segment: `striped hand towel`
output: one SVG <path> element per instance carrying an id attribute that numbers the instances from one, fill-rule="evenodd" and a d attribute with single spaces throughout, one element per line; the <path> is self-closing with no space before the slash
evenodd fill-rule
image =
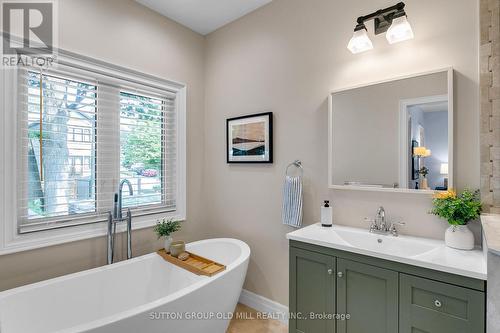
<path id="1" fill-rule="evenodd" d="M 282 218 L 283 224 L 298 228 L 302 227 L 302 177 L 298 176 L 286 176 L 285 179 L 283 190 Z"/>

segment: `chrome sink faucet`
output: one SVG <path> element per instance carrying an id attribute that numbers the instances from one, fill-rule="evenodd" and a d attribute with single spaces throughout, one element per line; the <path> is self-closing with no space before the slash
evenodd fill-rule
<path id="1" fill-rule="evenodd" d="M 388 223 L 386 217 L 386 213 L 384 207 L 380 206 L 377 211 L 376 218 L 374 219 L 365 218 L 365 222 L 366 221 L 371 223 L 369 231 L 373 233 L 385 235 L 390 234 L 397 238 L 398 234 L 397 230 L 396 225 L 405 225 L 405 222 L 396 222 Z"/>
<path id="2" fill-rule="evenodd" d="M 376 217 L 376 225 L 378 226 L 379 230 L 385 230 L 386 228 L 385 214 L 385 210 L 383 206 L 380 206 L 378 209 Z"/>
<path id="3" fill-rule="evenodd" d="M 131 227 L 132 217 L 131 213 L 130 208 L 127 209 L 127 213 L 124 218 L 122 213 L 123 193 L 123 186 L 126 184 L 128 187 L 129 195 L 133 195 L 133 188 L 131 182 L 127 179 L 123 179 L 119 185 L 118 193 L 114 193 L 114 203 L 113 212 L 110 211 L 108 214 L 108 223 L 107 246 L 107 263 L 112 265 L 114 258 L 114 249 L 116 230 L 116 224 L 125 220 L 127 224 L 127 259 L 130 259 L 132 256 L 131 239 Z"/>

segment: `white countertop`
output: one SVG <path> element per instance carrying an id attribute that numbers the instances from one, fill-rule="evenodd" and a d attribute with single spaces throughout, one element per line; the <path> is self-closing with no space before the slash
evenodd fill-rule
<path id="1" fill-rule="evenodd" d="M 456 250 L 445 246 L 444 241 L 401 235 L 397 237 L 390 235 L 380 235 L 369 233 L 368 230 L 335 225 L 329 228 L 323 227 L 319 224 L 314 224 L 287 234 L 287 239 L 355 253 L 392 261 L 426 268 L 483 280 L 487 280 L 487 267 L 485 255 L 481 249 L 469 251 Z"/>
<path id="2" fill-rule="evenodd" d="M 481 219 L 483 230 L 484 237 L 487 245 L 488 251 L 497 255 L 500 255 L 500 215 L 494 214 L 485 214 L 481 215 Z"/>

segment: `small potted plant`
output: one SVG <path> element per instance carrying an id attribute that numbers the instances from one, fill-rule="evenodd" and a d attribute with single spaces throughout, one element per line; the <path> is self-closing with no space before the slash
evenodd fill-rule
<path id="1" fill-rule="evenodd" d="M 436 193 L 433 200 L 434 207 L 430 213 L 447 220 L 450 225 L 445 234 L 445 242 L 448 247 L 464 250 L 470 250 L 474 248 L 474 236 L 466 224 L 477 219 L 480 215 L 482 207 L 479 197 L 479 191 L 473 191 L 466 189 L 459 195 L 453 190 Z"/>
<path id="2" fill-rule="evenodd" d="M 158 221 L 155 227 L 154 226 L 154 230 L 159 238 L 164 237 L 164 247 L 166 252 L 168 252 L 171 244 L 173 240 L 171 234 L 179 230 L 181 227 L 180 221 L 176 221 L 171 218 L 167 219 L 163 217 L 162 221 Z"/>

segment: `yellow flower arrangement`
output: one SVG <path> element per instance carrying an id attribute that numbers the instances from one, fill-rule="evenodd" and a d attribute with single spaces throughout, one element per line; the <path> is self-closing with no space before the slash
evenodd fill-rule
<path id="1" fill-rule="evenodd" d="M 457 194 L 455 190 L 451 189 L 448 190 L 443 192 L 436 192 L 433 197 L 435 199 L 441 199 L 456 198 L 457 196 Z"/>
<path id="2" fill-rule="evenodd" d="M 479 190 L 473 191 L 466 189 L 458 196 L 455 190 L 451 189 L 447 191 L 436 193 L 433 199 L 433 208 L 430 213 L 445 219 L 452 225 L 465 225 L 472 221 L 477 219 L 481 213 L 482 207 L 479 195 Z"/>

